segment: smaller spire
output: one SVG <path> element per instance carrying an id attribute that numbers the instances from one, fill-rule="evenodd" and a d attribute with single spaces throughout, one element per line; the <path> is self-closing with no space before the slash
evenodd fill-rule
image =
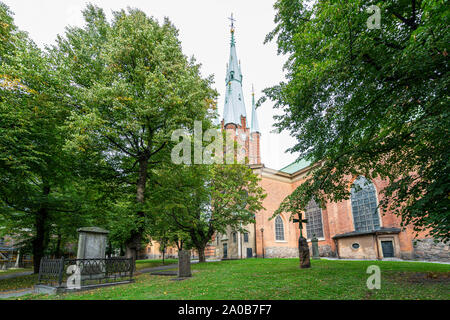
<path id="1" fill-rule="evenodd" d="M 260 133 L 259 125 L 257 115 L 255 101 L 255 96 L 254 87 L 252 83 L 252 110 L 251 129 L 251 133 Z"/>

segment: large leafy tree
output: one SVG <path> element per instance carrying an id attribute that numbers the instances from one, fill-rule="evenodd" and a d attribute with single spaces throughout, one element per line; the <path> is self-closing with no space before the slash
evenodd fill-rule
<path id="1" fill-rule="evenodd" d="M 287 81 L 265 90 L 266 97 L 273 99 L 284 114 L 276 118 L 278 130 L 288 130 L 299 142 L 290 150 L 317 164 L 308 179 L 281 205 L 285 209 L 303 209 L 311 198 L 336 201 L 348 198 L 352 178 L 360 173 L 369 178 L 380 177 L 388 181 L 380 206 L 401 216 L 403 224 L 413 224 L 416 231 L 428 230 L 430 235 L 445 240 L 450 240 L 450 182 L 449 145 L 450 137 L 448 57 L 450 10 L 446 1 L 425 0 L 349 1 L 328 0 L 320 1 L 277 0 L 276 5 L 276 28 L 267 37 L 266 41 L 276 40 L 280 53 L 288 55 L 286 66 Z M 379 29 L 367 27 L 374 10 L 368 10 L 373 4 L 380 8 L 381 22 Z"/>
<path id="2" fill-rule="evenodd" d="M 12 17 L 6 6 L 0 3 L 0 36 L 2 40 L 0 46 L 0 201 L 0 213 L 2 224 L 1 232 L 16 236 L 25 243 L 31 244 L 34 261 L 34 271 L 38 273 L 41 257 L 49 252 L 49 244 L 53 235 L 74 236 L 76 227 L 81 222 L 85 212 L 88 195 L 87 189 L 76 178 L 80 164 L 85 163 L 86 159 L 76 158 L 65 149 L 65 122 L 70 114 L 64 94 L 66 90 L 64 83 L 52 67 L 49 59 L 26 35 L 14 26 Z M 62 240 L 60 236 L 53 252 L 60 253 Z"/>
<path id="3" fill-rule="evenodd" d="M 259 177 L 253 173 L 249 167 L 241 164 L 215 164 L 211 165 L 179 165 L 169 169 L 172 174 L 159 177 L 163 182 L 154 195 L 153 201 L 157 203 L 153 207 L 172 232 L 176 232 L 177 240 L 186 242 L 198 251 L 200 262 L 205 262 L 204 250 L 215 233 L 225 233 L 228 228 L 243 231 L 243 227 L 250 223 L 254 222 L 255 214 L 262 209 L 262 201 L 265 197 L 263 188 L 259 186 Z"/>
<path id="4" fill-rule="evenodd" d="M 72 117 L 72 148 L 82 151 L 97 150 L 103 154 L 103 160 L 115 173 L 114 179 L 124 192 L 122 212 L 134 212 L 127 215 L 128 234 L 126 244 L 128 256 L 136 257 L 145 231 L 149 213 L 145 209 L 145 201 L 154 184 L 151 180 L 152 172 L 162 163 L 170 161 L 171 134 L 173 130 L 183 128 L 189 130 L 193 127 L 194 120 L 204 120 L 208 126 L 207 118 L 216 93 L 210 87 L 212 78 L 205 79 L 200 76 L 199 66 L 193 59 L 189 60 L 183 55 L 176 28 L 167 19 L 161 24 L 141 11 L 133 9 L 115 12 L 113 20 L 108 22 L 102 10 L 90 4 L 83 12 L 86 23 L 85 28 L 68 28 L 64 37 L 59 37 L 58 44 L 53 50 L 55 61 L 59 62 L 58 69 L 72 85 L 70 94 L 73 100 Z"/>

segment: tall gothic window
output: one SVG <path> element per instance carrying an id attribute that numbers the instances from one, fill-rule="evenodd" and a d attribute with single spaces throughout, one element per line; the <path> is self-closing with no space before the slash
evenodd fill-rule
<path id="1" fill-rule="evenodd" d="M 306 224 L 307 233 L 307 237 L 308 239 L 312 239 L 314 234 L 317 238 L 324 237 L 323 231 L 322 216 L 322 211 L 320 207 L 313 198 L 309 203 L 306 209 L 306 218 L 308 221 Z"/>
<path id="2" fill-rule="evenodd" d="M 277 216 L 275 220 L 275 230 L 276 240 L 279 241 L 284 241 L 284 226 L 282 218 L 279 216 Z"/>
<path id="3" fill-rule="evenodd" d="M 354 183 L 351 190 L 351 202 L 355 231 L 359 232 L 376 230 L 380 228 L 380 224 L 377 205 L 376 192 L 374 185 L 363 176 L 359 176 Z M 355 186 L 359 186 L 359 188 L 355 188 Z"/>

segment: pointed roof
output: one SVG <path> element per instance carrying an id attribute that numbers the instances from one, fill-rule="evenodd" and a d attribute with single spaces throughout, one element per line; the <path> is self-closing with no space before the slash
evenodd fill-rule
<path id="1" fill-rule="evenodd" d="M 239 125 L 241 122 L 241 116 L 246 118 L 246 111 L 242 88 L 242 81 L 243 77 L 236 51 L 236 45 L 234 35 L 234 20 L 231 16 L 232 23 L 231 30 L 230 55 L 226 75 L 226 84 L 225 101 L 223 117 L 224 119 L 224 126 L 230 123 Z"/>
<path id="2" fill-rule="evenodd" d="M 252 132 L 260 133 L 259 124 L 257 116 L 256 108 L 255 103 L 255 95 L 253 85 L 252 87 L 252 112 L 251 127 L 251 131 L 249 132 L 254 133 Z"/>

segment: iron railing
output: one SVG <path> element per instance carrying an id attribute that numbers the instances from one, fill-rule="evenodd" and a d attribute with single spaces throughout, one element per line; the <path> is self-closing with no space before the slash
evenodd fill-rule
<path id="1" fill-rule="evenodd" d="M 126 281 L 131 282 L 133 279 L 134 263 L 134 259 L 130 258 L 83 259 L 54 259 L 42 258 L 40 264 L 40 268 L 38 280 L 38 284 L 61 288 L 67 287 L 67 282 L 70 276 L 74 275 L 75 269 L 78 269 L 80 278 L 80 287 L 86 287 L 100 285 L 104 284 L 122 282 Z M 68 269 L 71 265 L 76 267 L 72 267 Z"/>

